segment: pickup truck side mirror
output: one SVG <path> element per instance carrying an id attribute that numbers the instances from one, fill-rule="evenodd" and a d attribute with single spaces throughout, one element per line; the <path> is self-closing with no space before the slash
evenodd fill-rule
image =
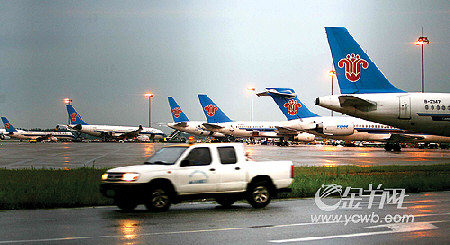
<path id="1" fill-rule="evenodd" d="M 180 163 L 180 167 L 183 167 L 190 166 L 190 161 L 186 159 L 182 160 Z"/>

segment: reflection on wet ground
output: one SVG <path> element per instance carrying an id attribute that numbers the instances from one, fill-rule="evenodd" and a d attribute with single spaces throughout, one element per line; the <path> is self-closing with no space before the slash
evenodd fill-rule
<path id="1" fill-rule="evenodd" d="M 155 143 L 144 143 L 140 144 L 134 143 L 62 143 L 34 144 L 14 142 L 0 142 L 0 168 L 7 168 L 66 168 L 89 167 L 111 167 L 141 164 L 156 151 L 167 144 Z M 405 148 L 400 152 L 387 152 L 382 148 L 356 147 L 345 147 L 302 145 L 286 147 L 280 147 L 268 145 L 246 145 L 245 149 L 250 152 L 252 159 L 256 161 L 283 160 L 292 160 L 296 166 L 328 166 L 351 165 L 365 166 L 382 165 L 425 165 L 450 163 L 450 150 Z"/>

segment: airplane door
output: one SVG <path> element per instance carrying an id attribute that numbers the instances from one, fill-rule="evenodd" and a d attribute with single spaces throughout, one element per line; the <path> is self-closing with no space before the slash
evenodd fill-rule
<path id="1" fill-rule="evenodd" d="M 399 119 L 411 119 L 411 107 L 410 96 L 408 95 L 406 96 L 400 96 L 399 99 Z"/>

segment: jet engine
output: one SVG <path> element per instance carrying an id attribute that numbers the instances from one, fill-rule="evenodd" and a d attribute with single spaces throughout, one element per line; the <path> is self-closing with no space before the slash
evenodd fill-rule
<path id="1" fill-rule="evenodd" d="M 339 124 L 335 123 L 320 123 L 316 125 L 316 127 L 315 131 L 322 134 L 334 136 L 345 136 L 352 135 L 354 132 L 354 124 L 350 123 L 343 123 Z"/>
<path id="2" fill-rule="evenodd" d="M 294 137 L 294 140 L 305 142 L 310 142 L 315 140 L 315 135 L 309 133 L 303 132 L 301 133 L 300 133 Z"/>

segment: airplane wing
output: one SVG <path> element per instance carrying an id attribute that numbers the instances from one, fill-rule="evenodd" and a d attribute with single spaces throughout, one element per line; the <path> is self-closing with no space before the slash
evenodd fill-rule
<path id="1" fill-rule="evenodd" d="M 410 142 L 419 140 L 423 140 L 425 138 L 422 136 L 417 135 L 399 134 L 391 134 L 391 135 L 387 140 L 387 141 L 392 142 Z"/>
<path id="2" fill-rule="evenodd" d="M 371 111 L 376 110 L 377 104 L 376 102 L 364 99 L 350 95 L 341 95 L 340 97 L 339 95 L 339 100 L 341 107 L 348 106 L 353 107 L 361 111 Z"/>
<path id="3" fill-rule="evenodd" d="M 43 136 L 41 136 L 36 138 L 36 141 L 40 142 L 46 140 L 50 139 L 53 135 L 51 134 L 47 134 Z"/>
<path id="4" fill-rule="evenodd" d="M 296 135 L 300 132 L 299 131 L 291 128 L 285 127 L 275 126 L 277 130 L 277 134 L 286 135 Z"/>
<path id="5" fill-rule="evenodd" d="M 217 124 L 209 123 L 204 123 L 201 125 L 205 126 L 206 129 L 210 130 L 217 129 L 215 130 L 220 129 L 224 128 L 224 127 Z"/>
<path id="6" fill-rule="evenodd" d="M 117 137 L 117 138 L 122 139 L 131 139 L 136 138 L 143 129 L 142 125 L 139 125 L 139 128 L 136 130 L 128 132 L 126 132 L 118 136 Z"/>

